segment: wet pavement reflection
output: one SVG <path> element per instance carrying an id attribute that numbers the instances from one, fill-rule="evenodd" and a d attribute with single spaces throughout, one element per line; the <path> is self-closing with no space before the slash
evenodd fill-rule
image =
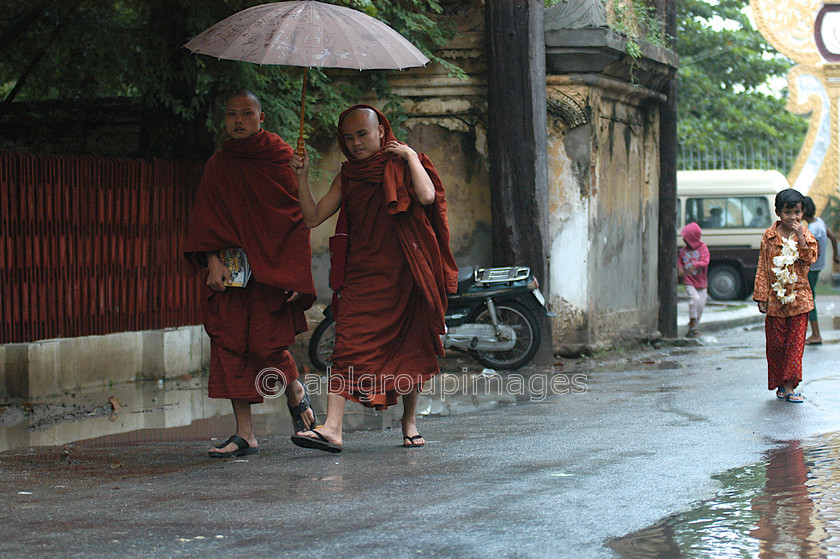
<path id="1" fill-rule="evenodd" d="M 185 376 L 178 379 L 131 383 L 71 393 L 37 402 L 0 407 L 0 453 L 17 449 L 30 449 L 29 453 L 17 453 L 16 456 L 41 456 L 49 458 L 59 455 L 71 444 L 76 449 L 151 442 L 206 441 L 222 440 L 235 430 L 229 400 L 211 399 L 207 396 L 207 377 Z M 573 377 L 557 373 L 553 369 L 522 371 L 510 374 L 483 369 L 464 360 L 449 359 L 447 363 L 449 372 L 443 372 L 427 384 L 418 402 L 418 415 L 443 416 L 491 410 L 508 405 L 542 400 L 553 394 L 576 390 Z M 293 429 L 284 394 L 252 407 L 254 425 L 258 438 L 293 435 Z M 402 410 L 400 404 L 380 412 L 349 402 L 344 424 L 346 432 L 397 427 Z M 325 418 L 327 394 L 326 375 L 307 372 L 299 377 L 310 393 L 312 403 L 321 423 Z"/>
<path id="2" fill-rule="evenodd" d="M 206 376 L 165 381 L 128 383 L 104 389 L 84 391 L 22 406 L 26 413 L 0 414 L 6 425 L 0 428 L 0 451 L 30 447 L 41 448 L 38 452 L 48 455 L 58 451 L 54 449 L 74 442 L 76 447 L 102 447 L 132 443 L 212 440 L 224 438 L 235 429 L 229 400 L 212 399 L 207 396 Z M 262 437 L 294 434 L 284 395 L 253 406 L 255 431 Z M 382 428 L 382 418 L 365 408 L 349 406 L 345 421 L 349 430 Z M 324 413 L 326 402 L 324 376 L 309 374 L 307 380 L 315 410 Z"/>
<path id="3" fill-rule="evenodd" d="M 831 434 L 806 442 L 794 441 L 780 442 L 767 453 L 767 459 L 760 463 L 731 470 L 714 478 L 723 486 L 712 499 L 700 503 L 692 510 L 669 517 L 648 528 L 606 543 L 621 557 L 637 559 L 652 558 L 706 558 L 710 557 L 809 558 L 840 556 L 840 464 L 840 434 Z"/>

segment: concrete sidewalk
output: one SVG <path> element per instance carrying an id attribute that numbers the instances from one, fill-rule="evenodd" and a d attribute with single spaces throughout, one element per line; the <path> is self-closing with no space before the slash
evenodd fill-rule
<path id="1" fill-rule="evenodd" d="M 751 300 L 728 302 L 717 301 L 709 299 L 704 310 L 699 327 L 702 332 L 715 332 L 723 329 L 760 323 L 764 321 L 764 316 L 758 311 L 757 304 Z M 679 297 L 678 302 L 678 312 L 677 321 L 679 336 L 685 336 L 689 320 L 689 309 L 687 297 Z"/>
<path id="2" fill-rule="evenodd" d="M 751 299 L 740 301 L 717 301 L 710 298 L 707 303 L 701 318 L 700 327 L 701 332 L 714 332 L 729 328 L 763 323 L 765 316 L 758 311 L 757 304 Z M 816 299 L 820 329 L 828 331 L 834 328 L 834 317 L 840 317 L 840 291 L 838 294 L 826 295 L 818 295 Z M 688 301 L 687 297 L 681 296 L 678 300 L 678 315 L 677 319 L 678 331 L 681 336 L 685 335 L 689 319 Z"/>

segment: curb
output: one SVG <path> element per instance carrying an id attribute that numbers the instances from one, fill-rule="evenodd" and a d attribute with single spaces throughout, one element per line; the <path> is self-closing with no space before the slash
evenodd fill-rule
<path id="1" fill-rule="evenodd" d="M 764 323 L 765 315 L 759 313 L 757 314 L 743 315 L 730 318 L 725 318 L 717 320 L 712 320 L 708 322 L 701 322 L 701 328 L 706 331 L 720 331 L 726 329 Z"/>
<path id="2" fill-rule="evenodd" d="M 759 324 L 764 322 L 765 315 L 761 314 L 756 307 L 752 306 L 736 310 L 730 311 L 713 312 L 703 316 L 699 327 L 701 331 L 706 332 L 718 331 L 743 326 Z M 678 320 L 678 329 L 683 329 L 687 327 L 688 323 L 687 314 L 682 316 Z"/>

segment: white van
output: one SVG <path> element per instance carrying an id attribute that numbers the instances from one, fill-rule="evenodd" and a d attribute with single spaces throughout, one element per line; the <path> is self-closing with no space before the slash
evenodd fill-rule
<path id="1" fill-rule="evenodd" d="M 774 204 L 776 193 L 789 187 L 787 180 L 780 172 L 772 170 L 705 170 L 701 171 L 677 171 L 677 223 L 679 232 L 686 223 L 695 222 L 702 228 L 702 239 L 709 248 L 711 255 L 708 277 L 709 281 L 708 294 L 718 300 L 742 300 L 752 293 L 762 233 L 776 220 Z M 680 237 L 678 245 L 683 246 L 684 242 Z"/>

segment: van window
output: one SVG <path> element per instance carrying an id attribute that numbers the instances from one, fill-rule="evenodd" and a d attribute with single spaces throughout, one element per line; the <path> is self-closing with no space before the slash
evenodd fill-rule
<path id="1" fill-rule="evenodd" d="M 771 215 L 766 197 L 756 196 L 749 197 L 691 197 L 686 200 L 686 223 L 693 221 L 705 229 L 736 228 L 752 227 L 765 228 L 769 227 L 771 223 Z"/>

